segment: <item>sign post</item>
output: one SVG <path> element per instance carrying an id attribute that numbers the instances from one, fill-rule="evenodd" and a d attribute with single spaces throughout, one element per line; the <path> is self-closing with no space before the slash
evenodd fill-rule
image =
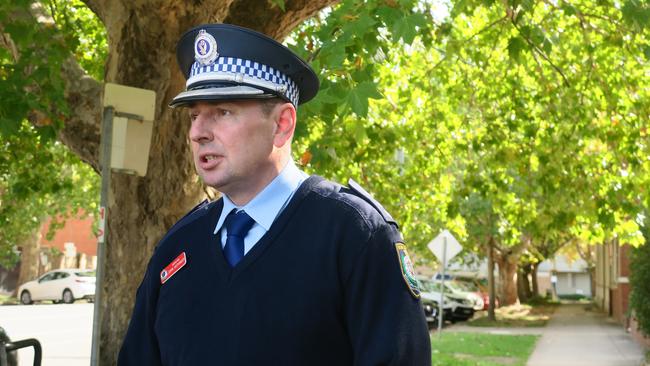
<path id="1" fill-rule="evenodd" d="M 449 231 L 444 230 L 427 245 L 431 252 L 442 262 L 442 274 L 440 290 L 439 309 L 438 336 L 440 337 L 443 321 L 444 323 L 444 284 L 446 272 L 447 261 L 456 256 L 462 249 L 462 247 Z"/>
<path id="2" fill-rule="evenodd" d="M 105 266 L 106 248 L 110 242 L 107 219 L 108 213 L 108 204 L 111 200 L 110 178 L 113 169 L 122 172 L 142 176 L 146 174 L 155 109 L 155 91 L 135 88 L 106 82 L 104 91 L 100 157 L 102 183 L 101 187 L 99 228 L 98 232 L 97 255 L 96 286 L 94 303 L 92 341 L 91 348 L 91 366 L 99 365 L 99 348 L 102 313 L 100 307 L 102 303 Z"/>

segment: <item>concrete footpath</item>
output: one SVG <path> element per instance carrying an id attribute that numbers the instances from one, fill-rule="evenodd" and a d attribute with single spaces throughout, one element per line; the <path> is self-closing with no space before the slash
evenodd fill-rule
<path id="1" fill-rule="evenodd" d="M 644 366 L 645 349 L 633 340 L 621 325 L 610 320 L 603 314 L 597 310 L 591 311 L 589 305 L 581 304 L 565 304 L 558 307 L 546 327 L 524 328 L 496 328 L 472 327 L 459 323 L 449 327 L 448 331 L 473 332 L 482 332 L 494 334 L 506 334 L 510 335 L 527 334 L 540 335 L 536 347 L 528 361 L 526 366 Z"/>
<path id="2" fill-rule="evenodd" d="M 589 307 L 583 304 L 573 304 L 559 306 L 544 330 L 533 353 L 529 359 L 527 366 L 638 366 L 643 365 L 645 352 L 644 348 L 634 341 L 621 325 L 608 320 L 606 316 L 596 311 L 589 311 Z"/>

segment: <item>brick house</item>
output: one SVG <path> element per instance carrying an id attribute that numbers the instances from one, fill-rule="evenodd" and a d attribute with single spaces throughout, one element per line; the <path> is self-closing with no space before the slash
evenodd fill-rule
<path id="1" fill-rule="evenodd" d="M 650 339 L 640 332 L 633 317 L 631 316 L 629 306 L 629 300 L 631 289 L 629 281 L 630 271 L 630 255 L 633 248 L 627 244 L 622 244 L 616 239 L 602 245 L 596 247 L 596 263 L 594 279 L 595 287 L 595 294 L 594 301 L 596 305 L 603 310 L 618 323 L 625 327 L 638 342 L 646 346 L 650 347 Z"/>
<path id="2" fill-rule="evenodd" d="M 47 220 L 41 229 L 41 242 L 40 240 L 41 254 L 46 248 L 53 249 L 57 252 L 61 253 L 61 256 L 52 255 L 46 260 L 47 264 L 41 263 L 42 266 L 49 267 L 44 271 L 57 268 L 96 268 L 97 252 L 97 239 L 92 229 L 94 218 L 90 217 L 83 218 L 79 217 L 66 220 L 64 227 L 56 231 L 53 238 L 49 241 L 46 237 L 51 223 L 50 219 Z M 39 270 L 39 273 L 45 272 Z"/>

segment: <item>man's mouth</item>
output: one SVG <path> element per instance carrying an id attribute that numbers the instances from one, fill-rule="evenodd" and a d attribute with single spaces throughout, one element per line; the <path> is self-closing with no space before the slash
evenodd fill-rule
<path id="1" fill-rule="evenodd" d="M 200 157 L 201 162 L 206 163 L 211 162 L 217 160 L 222 157 L 220 155 L 208 154 L 209 155 L 204 155 Z"/>
<path id="2" fill-rule="evenodd" d="M 209 155 L 205 156 L 201 159 L 205 162 L 207 162 L 215 160 L 218 158 L 216 155 Z"/>

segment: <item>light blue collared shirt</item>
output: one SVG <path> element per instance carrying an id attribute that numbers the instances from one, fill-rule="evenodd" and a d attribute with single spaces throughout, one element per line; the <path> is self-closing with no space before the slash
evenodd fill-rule
<path id="1" fill-rule="evenodd" d="M 214 232 L 215 236 L 222 227 L 226 217 L 233 209 L 244 210 L 255 222 L 255 223 L 244 239 L 244 253 L 246 254 L 270 228 L 273 222 L 286 206 L 301 184 L 308 178 L 307 174 L 298 169 L 293 161 L 289 161 L 277 177 L 273 180 L 256 196 L 247 204 L 242 207 L 236 206 L 224 193 L 223 198 L 224 206 L 216 225 Z M 224 226 L 221 232 L 221 241 L 222 249 L 225 245 L 227 236 L 227 230 Z"/>

